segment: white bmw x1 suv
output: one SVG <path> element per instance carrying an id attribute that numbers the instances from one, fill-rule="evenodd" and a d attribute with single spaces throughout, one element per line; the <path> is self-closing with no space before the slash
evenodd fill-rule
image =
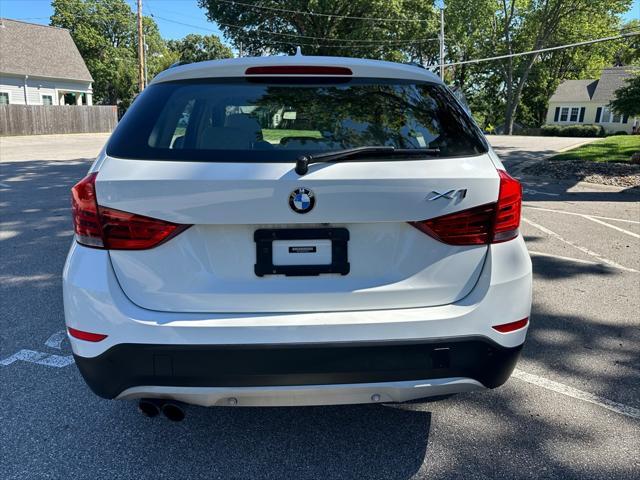
<path id="1" fill-rule="evenodd" d="M 347 58 L 293 56 L 212 61 L 171 68 L 159 75 L 133 103 L 85 178 L 71 189 L 75 238 L 64 269 L 64 304 L 67 327 L 77 366 L 91 389 L 101 397 L 168 399 L 203 405 L 311 405 L 401 401 L 500 386 L 513 371 L 525 338 L 531 306 L 532 265 L 520 232 L 521 185 L 509 176 L 472 119 L 435 75 L 417 66 Z"/>

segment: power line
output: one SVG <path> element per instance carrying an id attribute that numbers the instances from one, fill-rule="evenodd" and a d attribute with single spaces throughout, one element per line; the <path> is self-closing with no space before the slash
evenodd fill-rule
<path id="1" fill-rule="evenodd" d="M 311 12 L 307 12 L 295 10 L 259 5 L 255 5 L 233 0 L 218 0 L 218 2 L 258 9 L 303 15 L 324 17 L 355 20 L 372 21 L 379 21 L 402 23 L 406 23 L 410 22 L 417 23 L 423 23 L 431 21 L 430 19 L 410 19 L 388 18 L 366 17 L 351 16 L 345 15 L 331 14 Z"/>
<path id="2" fill-rule="evenodd" d="M 514 57 L 522 56 L 544 52 L 576 47 L 586 45 L 634 36 L 640 35 L 640 31 L 631 32 L 618 35 L 570 44 L 546 48 L 523 52 L 483 58 L 464 61 L 448 63 L 444 65 L 445 67 L 459 65 L 504 59 Z"/>
<path id="3" fill-rule="evenodd" d="M 263 40 L 262 43 L 269 45 L 281 44 L 295 46 L 308 46 L 313 47 L 351 49 L 360 49 L 373 46 L 375 45 L 350 45 L 334 44 L 328 45 L 317 43 L 307 43 L 294 41 L 276 40 Z M 185 23 L 168 19 L 151 14 L 152 17 L 161 20 L 206 31 L 211 32 L 216 32 L 216 30 L 200 26 Z"/>
<path id="4" fill-rule="evenodd" d="M 293 38 L 301 38 L 307 40 L 320 40 L 324 42 L 331 41 L 352 43 L 356 46 L 374 46 L 379 44 L 400 45 L 410 43 L 423 43 L 433 41 L 438 41 L 438 38 L 401 39 L 389 39 L 367 40 L 336 38 L 329 38 L 282 32 L 276 32 L 268 30 L 254 29 L 246 33 L 260 33 L 270 35 L 278 35 Z M 152 17 L 173 23 L 194 28 L 199 28 L 215 32 L 215 30 L 202 27 L 184 22 L 182 22 L 150 13 Z M 240 29 L 246 31 L 244 26 L 219 22 L 215 23 L 231 28 Z M 293 44 L 298 43 L 294 41 L 289 43 Z"/>

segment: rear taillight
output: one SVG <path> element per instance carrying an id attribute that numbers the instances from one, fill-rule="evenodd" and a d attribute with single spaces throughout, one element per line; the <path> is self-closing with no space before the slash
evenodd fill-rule
<path id="1" fill-rule="evenodd" d="M 500 177 L 500 189 L 495 221 L 492 243 L 497 243 L 506 241 L 517 237 L 519 233 L 519 229 L 521 213 L 522 193 L 522 188 L 520 182 L 509 175 L 504 170 L 499 170 L 498 173 Z"/>
<path id="2" fill-rule="evenodd" d="M 76 237 L 77 241 L 82 244 L 100 248 L 104 247 L 101 225 L 98 215 L 98 210 L 95 189 L 95 180 L 98 173 L 92 173 L 83 179 L 74 186 L 71 191 L 72 197 L 72 215 Z"/>
<path id="3" fill-rule="evenodd" d="M 455 245 L 466 245 L 485 244 L 489 243 L 491 229 L 495 218 L 495 204 L 491 204 L 477 207 L 432 219 L 419 222 L 410 222 L 411 225 L 436 239 L 448 244 Z"/>
<path id="4" fill-rule="evenodd" d="M 186 229 L 189 225 L 176 224 L 148 217 L 99 206 L 97 202 L 95 184 L 97 173 L 91 173 L 72 188 L 72 214 L 77 243 L 96 248 L 123 250 L 139 250 L 152 248 L 171 238 Z"/>
<path id="5" fill-rule="evenodd" d="M 452 245 L 473 245 L 503 242 L 517 237 L 519 232 L 522 192 L 520 182 L 508 175 L 505 171 L 499 170 L 500 185 L 498 202 L 480 206 L 431 219 L 417 222 L 408 222 L 414 227 L 442 242 Z"/>

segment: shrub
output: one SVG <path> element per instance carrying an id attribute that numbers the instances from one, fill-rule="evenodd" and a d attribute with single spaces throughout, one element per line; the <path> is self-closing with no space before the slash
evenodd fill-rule
<path id="1" fill-rule="evenodd" d="M 627 132 L 623 130 L 619 130 L 614 133 L 610 134 L 614 136 L 623 135 L 628 135 L 628 132 Z"/>
<path id="2" fill-rule="evenodd" d="M 603 126 L 590 124 L 588 125 L 568 125 L 564 126 L 560 125 L 544 125 L 541 129 L 541 134 L 545 136 L 579 137 L 591 137 L 604 136 L 605 132 Z"/>

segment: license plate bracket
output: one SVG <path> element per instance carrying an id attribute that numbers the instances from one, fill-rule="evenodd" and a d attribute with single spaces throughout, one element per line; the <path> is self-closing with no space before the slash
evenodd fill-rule
<path id="1" fill-rule="evenodd" d="M 348 251 L 349 231 L 345 228 L 284 228 L 282 229 L 259 229 L 254 232 L 254 240 L 256 244 L 256 263 L 254 269 L 256 275 L 260 277 L 267 275 L 306 276 L 316 276 L 322 274 L 334 274 L 347 275 L 351 269 L 348 260 Z M 331 240 L 331 263 L 319 265 L 274 265 L 273 258 L 273 240 Z"/>

